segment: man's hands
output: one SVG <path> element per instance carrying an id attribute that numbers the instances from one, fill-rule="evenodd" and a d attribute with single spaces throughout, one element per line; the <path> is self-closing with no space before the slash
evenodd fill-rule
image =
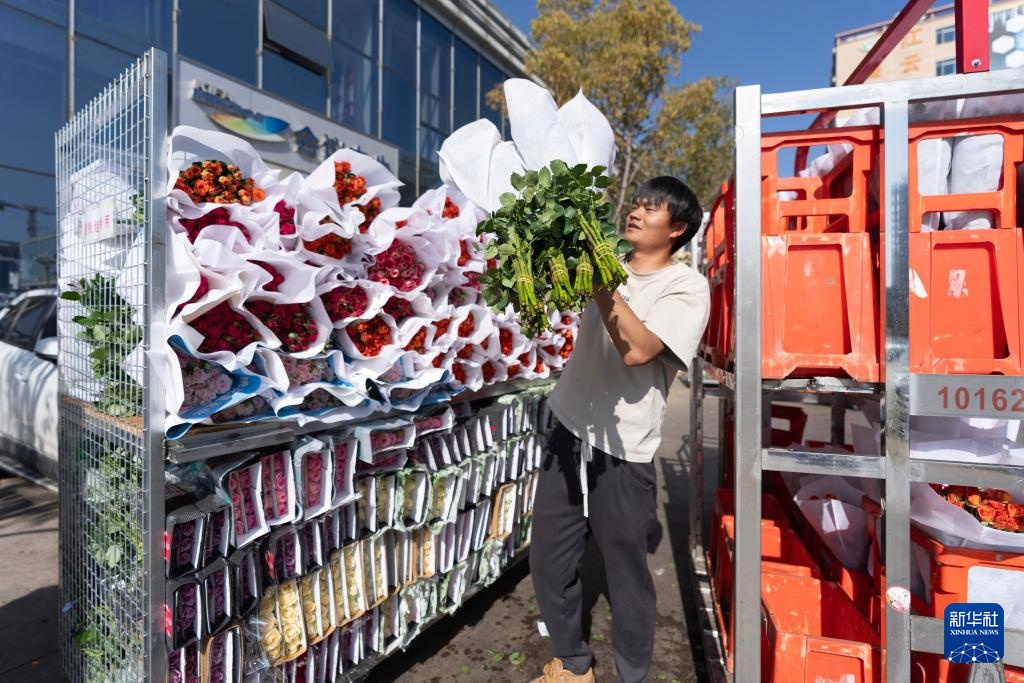
<path id="1" fill-rule="evenodd" d="M 622 357 L 625 365 L 632 367 L 644 365 L 655 359 L 666 348 L 659 337 L 649 330 L 617 292 L 601 287 L 595 287 L 594 298 L 608 332 L 616 348 Z"/>

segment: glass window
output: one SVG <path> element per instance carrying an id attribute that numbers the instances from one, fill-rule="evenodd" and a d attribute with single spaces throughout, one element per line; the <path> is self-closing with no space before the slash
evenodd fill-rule
<path id="1" fill-rule="evenodd" d="M 329 0 L 285 0 L 281 3 L 295 14 L 301 17 L 323 31 L 327 31 L 327 23 L 328 17 L 327 4 Z"/>
<path id="2" fill-rule="evenodd" d="M 276 52 L 265 50 L 263 64 L 263 89 L 319 113 L 324 113 L 326 108 L 326 76 L 322 73 L 318 73 Z"/>
<path id="3" fill-rule="evenodd" d="M 5 4 L 13 6 L 26 12 L 56 23 L 65 27 L 67 22 L 68 4 L 67 0 L 4 0 Z"/>
<path id="4" fill-rule="evenodd" d="M 413 154 L 416 148 L 416 92 L 415 83 L 399 76 L 388 70 L 384 70 L 383 83 L 382 138 Z"/>
<path id="5" fill-rule="evenodd" d="M 500 110 L 492 108 L 487 102 L 487 95 L 494 87 L 503 83 L 506 78 L 504 74 L 495 66 L 485 58 L 480 57 L 480 117 L 490 119 L 501 131 L 502 127 L 502 119 Z"/>
<path id="6" fill-rule="evenodd" d="M 325 31 L 319 29 L 276 3 L 267 0 L 264 5 L 264 15 L 265 47 L 278 52 L 296 55 L 299 59 L 310 62 L 311 68 L 326 71 L 330 63 L 330 48 Z"/>
<path id="7" fill-rule="evenodd" d="M 952 42 L 955 42 L 956 36 L 955 26 L 947 26 L 936 29 L 936 43 L 941 44 Z"/>
<path id="8" fill-rule="evenodd" d="M 29 350 L 33 348 L 37 333 L 44 318 L 52 307 L 53 301 L 52 297 L 41 296 L 31 298 L 23 302 L 18 314 L 6 336 L 8 343 Z"/>
<path id="9" fill-rule="evenodd" d="M 133 0 L 75 0 L 75 33 L 89 36 L 131 52 L 141 54 L 152 46 L 169 49 L 171 42 L 172 0 L 151 0 L 144 2 Z"/>
<path id="10" fill-rule="evenodd" d="M 419 181 L 419 190 L 421 194 L 426 191 L 441 186 L 441 180 L 437 164 L 422 160 L 420 161 Z"/>
<path id="11" fill-rule="evenodd" d="M 447 136 L 447 133 L 424 126 L 421 128 L 420 143 L 420 155 L 422 160 L 434 163 L 438 163 L 438 158 L 437 154 L 442 144 Z"/>
<path id="12" fill-rule="evenodd" d="M 84 37 L 77 37 L 75 43 L 75 109 L 81 108 L 89 102 L 117 76 L 136 61 L 139 55 L 129 53 L 114 49 Z"/>
<path id="13" fill-rule="evenodd" d="M 28 235 L 30 223 L 34 220 L 36 233 L 40 235 L 54 233 L 56 229 L 54 179 L 53 175 L 25 172 L 0 168 L 0 201 L 12 204 L 0 213 L 0 243 L 4 242 L 21 243 Z M 0 264 L 4 263 L 8 256 L 3 244 L 0 244 Z M 8 286 L 7 280 L 1 280 L 0 291 Z M 36 207 L 35 216 L 25 209 Z M 17 259 L 18 253 L 16 248 L 12 256 Z M 49 145 L 52 151 L 52 138 Z"/>
<path id="14" fill-rule="evenodd" d="M 66 35 L 64 30 L 18 11 L 0 6 L 0 17 L 4 38 L 0 42 L 0 88 L 7 106 L 0 107 L 0 129 L 7 132 L 0 147 L 0 165 L 53 174 L 54 132 L 65 122 L 66 100 Z M 0 185 L 0 200 L 24 203 L 15 195 L 8 195 L 8 188 Z M 0 221 L 6 220 L 4 212 L 0 212 Z M 0 240 L 7 239 L 0 229 Z M 53 179 L 44 180 L 51 183 L 51 193 Z"/>
<path id="15" fill-rule="evenodd" d="M 49 314 L 44 322 L 40 333 L 39 338 L 43 339 L 57 336 L 57 308 L 56 305 L 51 308 Z"/>
<path id="16" fill-rule="evenodd" d="M 351 49 L 338 41 L 334 41 L 333 50 L 333 65 L 331 90 L 332 104 L 331 112 L 334 119 L 357 130 L 373 135 L 377 134 L 377 71 L 374 60 Z"/>
<path id="17" fill-rule="evenodd" d="M 415 154 L 399 150 L 399 165 L 397 175 L 399 179 L 404 183 L 399 189 L 402 206 L 411 206 L 415 201 L 419 195 L 417 191 L 416 163 Z"/>
<path id="18" fill-rule="evenodd" d="M 376 58 L 377 54 L 378 5 L 377 1 L 359 0 L 334 0 L 332 20 L 333 26 L 333 37 L 342 41 L 351 47 L 368 56 Z"/>
<path id="19" fill-rule="evenodd" d="M 0 341 L 6 342 L 10 331 L 21 310 L 30 301 L 24 300 L 17 304 L 12 304 L 0 318 Z"/>
<path id="20" fill-rule="evenodd" d="M 180 11 L 178 26 L 178 36 L 179 52 L 184 56 L 223 73 L 253 85 L 257 83 L 257 50 L 259 35 L 259 4 L 250 0 L 178 0 Z M 226 41 L 225 26 L 231 26 L 230 41 Z M 225 48 L 230 43 L 230 49 Z"/>
<path id="21" fill-rule="evenodd" d="M 446 28 L 424 12 L 421 16 L 420 38 L 421 50 L 420 63 L 421 121 L 443 131 L 450 131 L 451 106 L 450 101 L 451 63 L 451 34 Z"/>
<path id="22" fill-rule="evenodd" d="M 410 0 L 387 0 L 384 5 L 384 19 L 383 23 L 384 39 L 384 65 L 413 80 L 416 76 L 417 8 Z"/>
<path id="23" fill-rule="evenodd" d="M 940 61 L 936 65 L 936 76 L 942 76 L 956 73 L 956 60 L 954 59 Z"/>
<path id="24" fill-rule="evenodd" d="M 479 118 L 478 111 L 477 72 L 477 53 L 460 39 L 455 38 L 454 99 L 454 127 L 458 128 Z"/>

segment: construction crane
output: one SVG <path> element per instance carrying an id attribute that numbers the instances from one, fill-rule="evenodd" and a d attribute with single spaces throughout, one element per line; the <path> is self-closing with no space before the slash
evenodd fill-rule
<path id="1" fill-rule="evenodd" d="M 53 209 L 35 205 L 14 203 L 4 200 L 0 200 L 0 212 L 9 208 L 12 209 L 25 211 L 28 215 L 28 222 L 26 228 L 27 237 L 31 239 L 38 236 L 38 231 L 37 214 L 47 214 L 51 215 L 55 213 Z"/>

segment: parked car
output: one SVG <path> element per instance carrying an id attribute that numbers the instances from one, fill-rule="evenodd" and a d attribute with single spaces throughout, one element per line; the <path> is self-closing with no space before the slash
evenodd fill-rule
<path id="1" fill-rule="evenodd" d="M 0 315 L 0 466 L 6 463 L 10 469 L 30 470 L 56 482 L 58 478 L 58 420 L 57 401 L 58 387 L 57 291 L 53 289 L 38 289 L 21 293 Z"/>

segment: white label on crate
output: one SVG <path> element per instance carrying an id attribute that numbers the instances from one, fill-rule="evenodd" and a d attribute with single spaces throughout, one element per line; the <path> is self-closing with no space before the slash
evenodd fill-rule
<path id="1" fill-rule="evenodd" d="M 968 569 L 967 603 L 997 603 L 1004 608 L 1004 624 L 1006 629 L 1024 629 L 1024 593 L 1020 590 L 1024 580 L 1024 571 L 997 568 L 985 566 L 975 566 Z"/>
<path id="2" fill-rule="evenodd" d="M 81 229 L 83 243 L 88 244 L 108 239 L 115 236 L 114 206 L 114 198 L 107 198 L 86 208 L 82 216 Z"/>

